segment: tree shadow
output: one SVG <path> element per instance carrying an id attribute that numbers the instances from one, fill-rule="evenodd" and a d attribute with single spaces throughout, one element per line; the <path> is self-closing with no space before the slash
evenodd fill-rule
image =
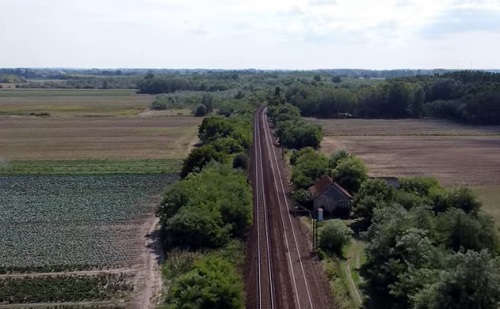
<path id="1" fill-rule="evenodd" d="M 156 229 L 151 233 L 145 234 L 145 238 L 147 242 L 146 246 L 148 249 L 149 254 L 153 255 L 155 258 L 156 263 L 159 265 L 163 264 L 163 263 L 165 259 L 165 251 L 164 253 L 161 237 L 161 233 L 160 229 Z"/>

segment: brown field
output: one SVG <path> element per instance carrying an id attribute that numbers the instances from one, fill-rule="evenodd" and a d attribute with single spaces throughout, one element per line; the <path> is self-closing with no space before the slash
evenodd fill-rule
<path id="1" fill-rule="evenodd" d="M 202 119 L 193 117 L 56 117 L 0 116 L 0 157 L 9 160 L 50 160 L 73 159 L 141 159 L 184 158 L 188 153 L 192 145 L 196 142 L 197 128 Z"/>
<path id="2" fill-rule="evenodd" d="M 322 124 L 325 134 L 321 147 L 321 151 L 328 155 L 339 149 L 345 149 L 359 156 L 367 165 L 372 176 L 434 176 L 445 186 L 450 187 L 460 185 L 472 186 L 483 201 L 485 211 L 493 215 L 500 224 L 500 126 L 479 127 L 462 125 L 447 121 L 426 119 L 422 120 L 367 120 L 351 119 L 349 120 L 313 120 Z"/>
<path id="3" fill-rule="evenodd" d="M 437 120 L 356 120 L 321 120 L 325 133 L 325 137 L 322 143 L 322 152 L 329 154 L 336 150 L 346 149 L 360 156 L 368 166 L 372 175 L 377 176 L 436 176 L 445 187 L 461 184 L 475 186 L 500 184 L 500 127 L 473 127 Z"/>

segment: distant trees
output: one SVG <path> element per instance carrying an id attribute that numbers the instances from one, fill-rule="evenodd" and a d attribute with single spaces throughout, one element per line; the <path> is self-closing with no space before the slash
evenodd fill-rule
<path id="1" fill-rule="evenodd" d="M 300 149 L 306 147 L 318 148 L 324 135 L 320 126 L 304 120 L 300 118 L 300 114 L 297 108 L 289 104 L 279 104 L 268 107 L 268 115 L 275 127 L 275 133 L 283 146 L 293 149 Z"/>
<path id="2" fill-rule="evenodd" d="M 319 117 L 334 118 L 349 117 L 353 116 L 365 118 L 410 118 L 431 117 L 448 118 L 472 124 L 500 124 L 500 74 L 481 72 L 462 71 L 437 75 L 418 76 L 392 79 L 370 85 L 358 86 L 344 84 L 336 85 L 336 75 L 332 79 L 333 84 L 296 82 L 289 85 L 284 92 L 284 99 L 289 103 L 299 108 L 302 115 Z"/>

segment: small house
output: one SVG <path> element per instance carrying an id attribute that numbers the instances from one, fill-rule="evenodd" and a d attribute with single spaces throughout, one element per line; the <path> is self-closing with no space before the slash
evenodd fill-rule
<path id="1" fill-rule="evenodd" d="M 322 208 L 325 214 L 336 216 L 344 216 L 349 215 L 352 204 L 352 196 L 343 188 L 330 177 L 325 175 L 312 186 L 309 189 L 310 194 L 314 202 L 313 210 L 316 215 L 319 208 Z"/>

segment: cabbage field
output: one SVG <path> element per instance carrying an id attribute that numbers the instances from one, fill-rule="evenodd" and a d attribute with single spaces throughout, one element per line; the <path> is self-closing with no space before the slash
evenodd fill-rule
<path id="1" fill-rule="evenodd" d="M 142 247 L 138 228 L 146 216 L 151 216 L 161 193 L 167 185 L 177 180 L 177 175 L 159 175 L 129 174 L 130 175 L 70 176 L 10 176 L 0 177 L 0 273 L 19 272 L 38 272 L 129 267 L 135 263 Z"/>

